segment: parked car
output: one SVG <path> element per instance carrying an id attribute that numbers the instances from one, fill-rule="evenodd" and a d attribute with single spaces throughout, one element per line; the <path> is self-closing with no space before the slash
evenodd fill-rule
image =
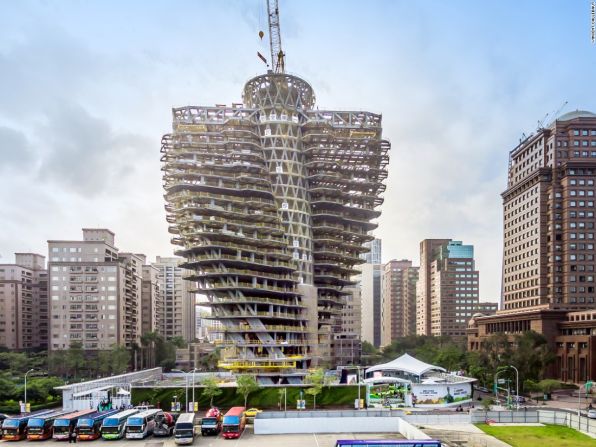
<path id="1" fill-rule="evenodd" d="M 596 409 L 591 409 L 587 411 L 587 417 L 592 419 L 596 419 Z"/>
<path id="2" fill-rule="evenodd" d="M 251 408 L 245 411 L 245 416 L 250 417 L 256 417 L 257 414 L 262 412 L 263 411 L 257 408 Z"/>
<path id="3" fill-rule="evenodd" d="M 512 402 L 517 403 L 526 403 L 526 398 L 523 396 L 512 396 Z"/>
<path id="4" fill-rule="evenodd" d="M 491 393 L 491 392 L 488 388 L 479 386 L 474 386 L 474 389 L 481 392 L 486 393 Z"/>

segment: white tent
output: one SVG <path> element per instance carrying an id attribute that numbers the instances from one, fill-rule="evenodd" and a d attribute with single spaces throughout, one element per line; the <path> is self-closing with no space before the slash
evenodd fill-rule
<path id="1" fill-rule="evenodd" d="M 443 368 L 425 363 L 407 354 L 404 354 L 396 359 L 387 363 L 374 366 L 365 371 L 366 374 L 376 371 L 385 371 L 389 370 L 398 371 L 402 371 L 413 375 L 420 376 L 430 371 L 440 371 L 445 372 L 447 371 Z"/>

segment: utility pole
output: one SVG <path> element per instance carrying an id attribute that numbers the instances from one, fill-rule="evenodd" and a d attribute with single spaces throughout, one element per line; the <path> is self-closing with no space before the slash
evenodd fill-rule
<path id="1" fill-rule="evenodd" d="M 27 412 L 27 375 L 32 372 L 36 370 L 34 369 L 30 369 L 25 373 L 24 392 L 24 400 L 25 412 Z"/>

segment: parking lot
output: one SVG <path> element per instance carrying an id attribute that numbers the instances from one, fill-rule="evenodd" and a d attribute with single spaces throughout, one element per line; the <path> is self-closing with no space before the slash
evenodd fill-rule
<path id="1" fill-rule="evenodd" d="M 351 433 L 337 434 L 298 434 L 276 435 L 254 435 L 252 426 L 248 426 L 240 439 L 227 440 L 220 437 L 203 437 L 199 435 L 195 437 L 194 445 L 198 446 L 213 447 L 223 446 L 232 447 L 238 446 L 247 447 L 334 447 L 336 439 L 403 439 L 399 432 L 394 435 L 388 434 L 355 434 Z M 118 440 L 108 441 L 101 439 L 93 441 L 76 443 L 81 447 L 176 447 L 173 437 L 165 438 L 149 437 L 143 440 Z M 17 447 L 48 446 L 56 447 L 61 446 L 67 447 L 68 442 L 48 440 L 47 441 L 35 442 L 22 441 L 16 442 L 6 442 L 5 447 L 13 446 Z"/>

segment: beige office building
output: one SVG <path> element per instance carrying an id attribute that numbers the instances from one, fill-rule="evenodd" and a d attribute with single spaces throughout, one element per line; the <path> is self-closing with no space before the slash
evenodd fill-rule
<path id="1" fill-rule="evenodd" d="M 195 337 L 196 324 L 195 320 L 196 310 L 194 283 L 183 278 L 190 273 L 179 266 L 183 262 L 183 258 L 173 257 L 158 257 L 152 265 L 158 272 L 157 278 L 163 295 L 161 333 L 167 340 L 174 337 L 180 337 L 189 342 L 194 341 Z"/>
<path id="2" fill-rule="evenodd" d="M 362 346 L 361 339 L 362 309 L 360 285 L 358 284 L 345 289 L 350 293 L 345 296 L 345 302 L 340 315 L 340 324 L 339 331 L 334 334 L 334 340 L 333 344 L 334 350 L 334 363 L 337 365 L 354 365 L 359 364 L 361 356 Z"/>
<path id="3" fill-rule="evenodd" d="M 49 258 L 48 268 L 50 277 L 50 350 L 68 349 L 72 341 L 80 341 L 85 350 L 106 350 L 117 344 L 130 348 L 133 343 L 139 343 L 141 332 L 141 300 L 143 256 L 130 253 L 119 253 L 114 242 L 114 233 L 106 229 L 83 229 L 83 240 L 48 240 Z"/>
<path id="4" fill-rule="evenodd" d="M 417 284 L 416 301 L 416 331 L 417 335 L 431 335 L 431 291 L 432 287 L 431 274 L 431 265 L 434 259 L 433 255 L 438 248 L 444 244 L 448 243 L 450 239 L 425 239 L 420 244 L 420 256 L 419 279 Z"/>
<path id="5" fill-rule="evenodd" d="M 370 343 L 377 347 L 382 346 L 382 331 L 383 311 L 381 287 L 382 282 L 383 268 L 383 264 L 362 264 L 359 268 L 362 273 L 356 277 L 360 284 L 361 302 L 361 339 Z"/>
<path id="6" fill-rule="evenodd" d="M 412 267 L 412 261 L 406 260 L 392 260 L 384 265 L 384 270 L 382 282 L 382 296 L 383 310 L 382 333 L 382 344 L 387 345 L 397 338 L 415 334 L 416 318 L 416 284 L 418 280 L 418 267 Z"/>
<path id="7" fill-rule="evenodd" d="M 48 331 L 48 312 L 47 271 L 45 267 L 45 257 L 39 254 L 25 253 L 15 253 L 15 264 L 0 264 L 0 347 L 14 350 L 47 349 Z"/>

